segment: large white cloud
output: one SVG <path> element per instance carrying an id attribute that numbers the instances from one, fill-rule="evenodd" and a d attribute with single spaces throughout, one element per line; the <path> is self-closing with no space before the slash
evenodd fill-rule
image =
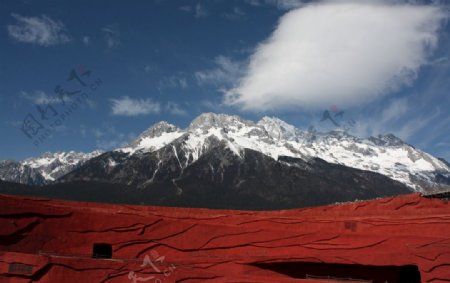
<path id="1" fill-rule="evenodd" d="M 334 104 L 345 107 L 366 103 L 406 85 L 410 85 L 416 77 L 420 67 L 427 62 L 432 51 L 437 46 L 439 26 L 448 17 L 438 6 L 410 5 L 376 1 L 327 1 L 316 4 L 306 5 L 298 9 L 290 11 L 281 18 L 278 26 L 271 36 L 257 48 L 250 58 L 245 74 L 239 81 L 235 88 L 228 90 L 223 100 L 226 104 L 239 106 L 244 110 L 260 111 L 316 107 L 324 107 Z"/>

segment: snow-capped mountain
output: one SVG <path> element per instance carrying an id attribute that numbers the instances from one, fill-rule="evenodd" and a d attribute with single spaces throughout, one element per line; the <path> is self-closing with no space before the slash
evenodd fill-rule
<path id="1" fill-rule="evenodd" d="M 47 184 L 67 174 L 61 181 L 81 180 L 117 181 L 118 183 L 133 184 L 144 187 L 155 182 L 165 174 L 176 179 L 181 177 L 172 172 L 179 170 L 183 171 L 219 146 L 228 150 L 238 159 L 245 160 L 245 155 L 249 150 L 260 153 L 279 163 L 289 166 L 298 166 L 300 160 L 307 163 L 317 157 L 329 163 L 379 173 L 408 186 L 411 190 L 426 193 L 450 189 L 450 168 L 446 162 L 417 149 L 391 134 L 363 139 L 351 135 L 343 131 L 334 131 L 326 133 L 301 130 L 277 118 L 265 117 L 256 123 L 236 116 L 210 113 L 204 113 L 193 120 L 185 130 L 165 122 L 159 122 L 145 131 L 128 145 L 101 156 L 99 150 L 86 154 L 73 152 L 65 153 L 45 154 L 38 158 L 28 159 L 21 162 L 5 161 L 0 162 L 0 179 L 28 184 Z M 97 169 L 88 165 L 99 161 L 103 171 L 99 177 Z M 154 164 L 140 163 L 151 154 L 154 156 Z M 163 156 L 174 158 L 174 162 L 169 169 Z M 208 165 L 209 170 L 216 173 L 221 170 Z M 80 166 L 87 169 L 68 174 Z"/>
<path id="2" fill-rule="evenodd" d="M 133 154 L 137 151 L 153 151 L 158 149 L 166 145 L 170 142 L 184 134 L 184 131 L 175 126 L 164 121 L 160 121 L 162 122 L 157 123 L 145 131 L 141 134 L 131 143 L 126 147 L 121 149 L 122 151 Z"/>
<path id="3" fill-rule="evenodd" d="M 21 161 L 16 161 L 8 160 L 0 161 L 0 179 L 6 181 L 31 185 L 44 185 L 49 183 L 70 172 L 92 158 L 96 157 L 102 153 L 102 151 L 97 150 L 89 153 L 76 152 L 72 151 L 68 152 L 46 153 L 39 157 L 35 158 L 31 158 Z"/>
<path id="4" fill-rule="evenodd" d="M 46 188 L 42 196 L 52 196 L 52 190 L 65 198 L 81 200 L 111 201 L 110 195 L 116 195 L 115 201 L 144 204 L 171 206 L 237 209 L 282 209 L 321 205 L 358 199 L 365 199 L 402 194 L 411 192 L 406 185 L 380 174 L 330 163 L 318 158 L 304 156 L 284 139 L 274 139 L 271 134 L 283 137 L 289 133 L 279 132 L 273 128 L 270 134 L 264 126 L 233 116 L 210 114 L 199 115 L 186 130 L 181 130 L 166 123 L 158 123 L 144 134 L 127 146 L 101 155 L 92 159 L 59 179 L 56 185 Z M 89 190 L 89 196 L 77 192 L 77 188 Z"/>
<path id="5" fill-rule="evenodd" d="M 159 205 L 237 209 L 280 209 L 319 205 L 409 193 L 413 191 L 430 192 L 448 188 L 450 169 L 446 163 L 409 145 L 392 135 L 388 135 L 361 139 L 340 131 L 321 133 L 301 130 L 276 118 L 264 117 L 257 123 L 234 116 L 221 114 L 205 113 L 195 118 L 185 130 L 161 121 L 145 131 L 127 146 L 93 157 L 63 176 L 58 178 L 55 183 L 36 192 L 42 196 L 51 197 L 57 192 L 58 196 L 70 199 L 121 202 Z"/>
<path id="6" fill-rule="evenodd" d="M 259 152 L 276 160 L 283 156 L 307 160 L 316 157 L 320 158 L 328 162 L 382 174 L 409 186 L 412 190 L 426 193 L 450 188 L 450 168 L 446 162 L 432 156 L 408 144 L 391 134 L 363 139 L 351 135 L 343 131 L 334 131 L 326 133 L 320 133 L 301 130 L 277 118 L 264 117 L 257 123 L 244 120 L 237 116 L 232 116 L 221 114 L 205 113 L 196 118 L 187 129 L 182 130 L 175 126 L 165 122 L 161 122 L 148 129 L 133 142 L 126 146 L 115 151 L 133 155 L 154 152 L 180 139 L 184 140 L 180 149 L 187 157 L 184 164 L 180 163 L 180 167 L 184 168 L 198 159 L 207 151 L 212 137 L 224 142 L 228 148 L 238 156 L 242 157 L 244 149 L 249 149 Z"/>

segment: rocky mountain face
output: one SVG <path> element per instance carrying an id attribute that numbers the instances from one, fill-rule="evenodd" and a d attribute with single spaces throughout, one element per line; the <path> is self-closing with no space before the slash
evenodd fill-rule
<path id="1" fill-rule="evenodd" d="M 87 161 L 101 154 L 101 151 L 96 151 L 89 153 L 84 153 L 72 151 L 68 152 L 46 153 L 39 157 L 35 158 L 30 158 L 19 162 L 17 161 L 8 160 L 0 161 L 0 179 L 6 181 L 31 185 L 44 185 L 52 182 L 64 175 L 70 172 Z"/>
<path id="2" fill-rule="evenodd" d="M 108 179 L 102 178 L 85 168 L 82 174 L 77 170 L 62 180 L 77 178 L 95 178 L 103 180 L 119 180 L 128 184 L 132 183 L 144 187 L 163 176 L 169 178 L 175 176 L 198 161 L 206 154 L 216 151 L 219 145 L 233 153 L 233 157 L 244 161 L 246 152 L 253 151 L 261 154 L 280 164 L 290 164 L 283 159 L 289 158 L 307 163 L 318 158 L 330 163 L 381 174 L 407 185 L 411 190 L 425 193 L 450 189 L 450 168 L 446 162 L 417 149 L 391 134 L 361 139 L 342 131 L 323 133 L 303 131 L 276 118 L 265 117 L 257 123 L 244 120 L 237 116 L 230 116 L 221 114 L 205 113 L 194 119 L 187 129 L 182 130 L 165 122 L 158 123 L 146 131 L 126 147 L 120 148 L 88 163 L 99 167 Z M 151 162 L 138 170 L 132 169 L 122 173 L 124 165 L 143 162 Z M 211 165 L 209 169 L 216 174 L 218 169 Z"/>
<path id="3" fill-rule="evenodd" d="M 277 119 L 265 118 L 256 123 L 233 116 L 207 113 L 197 117 L 185 131 L 162 121 L 145 132 L 129 145 L 101 155 L 88 161 L 84 164 L 58 180 L 59 184 L 76 182 L 120 184 L 129 188 L 135 188 L 134 193 L 141 196 L 142 201 L 148 204 L 200 207 L 248 209 L 277 209 L 316 205 L 401 194 L 412 191 L 406 185 L 375 172 L 353 168 L 318 158 L 307 151 L 325 138 L 316 134 L 304 132 Z M 331 133 L 329 135 L 339 138 L 345 133 Z"/>
<path id="4" fill-rule="evenodd" d="M 44 179 L 31 184 L 55 183 L 41 192 L 50 196 L 56 192 L 69 198 L 80 199 L 73 184 L 83 184 L 98 202 L 112 194 L 134 203 L 198 207 L 257 209 L 275 209 L 315 205 L 401 194 L 413 191 L 428 193 L 450 189 L 450 169 L 446 162 L 417 149 L 393 135 L 386 135 L 361 139 L 342 131 L 323 133 L 301 130 L 276 118 L 265 117 L 256 123 L 233 116 L 210 113 L 205 113 L 194 119 L 185 130 L 161 121 L 145 131 L 127 146 L 102 154 L 95 152 L 78 162 L 59 170 L 58 162 L 50 157 L 45 160 L 9 165 L 12 171 L 21 173 L 26 168 L 37 175 L 32 180 Z M 14 180 L 30 185 L 30 173 L 7 176 L 16 176 Z"/>
<path id="5" fill-rule="evenodd" d="M 129 188 L 127 193 L 139 199 L 138 203 L 171 206 L 246 209 L 256 210 L 263 209 L 280 209 L 322 205 L 337 202 L 352 201 L 356 199 L 369 199 L 378 197 L 402 194 L 410 192 L 406 186 L 377 173 L 354 169 L 313 158 L 307 161 L 298 158 L 282 157 L 277 160 L 250 149 L 242 149 L 240 156 L 228 148 L 226 143 L 212 136 L 205 145 L 204 151 L 198 159 L 193 160 L 191 155 L 183 154 L 182 149 L 185 145 L 186 140 L 182 138 L 156 151 L 129 156 L 119 151 L 107 153 L 93 159 L 62 178 L 66 183 L 57 184 L 59 190 L 64 185 L 82 181 L 86 184 L 99 184 L 110 183 L 114 185 L 121 184 Z M 103 193 L 110 194 L 107 188 Z M 96 189 L 97 197 L 101 193 Z"/>

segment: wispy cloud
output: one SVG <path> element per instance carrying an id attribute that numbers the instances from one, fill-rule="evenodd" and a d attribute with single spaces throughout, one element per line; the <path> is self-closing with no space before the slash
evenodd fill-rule
<path id="1" fill-rule="evenodd" d="M 300 7 L 300 6 L 304 4 L 302 0 L 245 0 L 246 3 L 253 6 L 262 6 L 269 5 L 274 6 L 281 10 L 287 10 Z"/>
<path id="2" fill-rule="evenodd" d="M 136 134 L 132 132 L 128 133 L 124 133 L 118 130 L 112 125 L 103 125 L 102 127 L 93 129 L 92 131 L 94 135 L 96 143 L 96 148 L 103 150 L 111 150 L 120 147 L 124 146 L 136 137 Z"/>
<path id="3" fill-rule="evenodd" d="M 17 120 L 13 121 L 4 121 L 3 124 L 16 128 L 21 128 L 19 127 L 23 126 L 23 120 Z"/>
<path id="4" fill-rule="evenodd" d="M 187 111 L 178 104 L 174 102 L 168 102 L 166 105 L 165 110 L 172 115 L 179 116 L 185 116 L 189 113 Z"/>
<path id="5" fill-rule="evenodd" d="M 144 66 L 144 71 L 147 73 L 156 72 L 158 70 L 158 66 L 155 64 L 148 64 Z"/>
<path id="6" fill-rule="evenodd" d="M 185 5 L 178 7 L 179 10 L 186 13 L 191 14 L 193 14 L 195 18 L 203 18 L 207 16 L 208 16 L 208 12 L 205 7 L 202 3 L 198 2 L 197 4 L 190 6 L 192 5 Z"/>
<path id="7" fill-rule="evenodd" d="M 422 135 L 420 139 L 424 147 L 427 139 L 433 140 L 437 137 L 437 133 L 442 132 L 448 125 L 450 118 L 445 119 L 445 114 L 438 108 L 433 109 L 433 111 L 421 111 L 422 109 L 405 98 L 391 99 L 386 106 L 382 105 L 376 105 L 374 109 L 367 110 L 356 118 L 356 122 L 355 127 L 351 129 L 353 133 L 361 137 L 375 136 L 381 134 L 392 133 L 406 141 L 411 140 L 418 135 Z M 366 112 L 372 112 L 369 116 Z M 424 134 L 427 138 L 423 137 Z"/>
<path id="8" fill-rule="evenodd" d="M 184 12 L 187 12 L 188 13 L 192 11 L 192 7 L 188 5 L 183 5 L 185 6 L 180 6 L 179 9 L 180 10 Z"/>
<path id="9" fill-rule="evenodd" d="M 184 89 L 188 87 L 188 82 L 186 78 L 182 76 L 174 75 L 171 76 L 162 78 L 159 82 L 158 89 L 161 90 L 167 88 L 173 88 Z"/>
<path id="10" fill-rule="evenodd" d="M 190 14 L 192 13 L 195 18 L 202 18 L 207 16 L 208 14 L 208 13 L 205 7 L 199 1 L 197 4 L 190 6 L 192 5 L 185 5 L 178 7 L 179 10 Z"/>
<path id="11" fill-rule="evenodd" d="M 36 105 L 44 105 L 61 103 L 63 102 L 62 98 L 66 102 L 69 98 L 70 97 L 66 97 L 60 98 L 56 96 L 51 96 L 46 93 L 46 92 L 38 90 L 32 93 L 27 92 L 25 91 L 21 91 L 20 94 L 21 97 L 31 102 Z"/>
<path id="12" fill-rule="evenodd" d="M 224 13 L 223 16 L 227 19 L 232 21 L 242 19 L 246 17 L 246 13 L 239 7 L 234 7 L 232 11 L 230 12 Z"/>
<path id="13" fill-rule="evenodd" d="M 391 102 L 381 113 L 380 117 L 377 118 L 380 124 L 384 124 L 391 123 L 395 121 L 397 121 L 405 115 L 410 109 L 409 103 L 407 99 L 405 98 L 400 98 L 392 101 Z"/>
<path id="14" fill-rule="evenodd" d="M 67 43 L 71 41 L 71 39 L 65 32 L 65 25 L 60 21 L 51 19 L 51 18 L 45 15 L 38 17 L 26 17 L 16 14 L 12 14 L 12 17 L 16 20 L 16 24 L 11 24 L 7 26 L 8 33 L 11 38 L 20 42 L 29 43 L 44 46 L 49 46 Z"/>
<path id="15" fill-rule="evenodd" d="M 288 13 L 282 17 L 274 33 L 255 50 L 246 69 L 246 75 L 241 78 L 238 86 L 229 90 L 224 97 L 225 104 L 237 106 L 244 110 L 255 111 L 271 111 L 304 108 L 321 108 L 334 103 L 346 108 L 367 103 L 412 83 L 417 76 L 419 68 L 428 62 L 431 53 L 437 45 L 439 26 L 448 15 L 437 6 L 410 5 L 402 4 L 393 5 L 386 1 L 348 1 L 327 1 L 305 5 Z"/>
<path id="16" fill-rule="evenodd" d="M 406 98 L 401 98 L 397 99 L 394 99 L 388 102 L 387 105 L 373 105 L 370 110 L 363 111 L 363 114 L 356 118 L 356 122 L 355 127 L 351 129 L 353 133 L 361 137 L 375 136 L 381 134 L 394 133 L 398 136 L 400 129 L 404 124 L 403 122 L 411 110 L 411 106 Z M 403 136 L 400 138 L 408 138 Z"/>
<path id="17" fill-rule="evenodd" d="M 52 95 L 40 90 L 32 92 L 20 91 L 20 97 L 30 102 L 35 105 L 64 104 L 74 101 L 74 96 L 67 94 L 58 94 Z M 85 107 L 84 105 L 92 109 L 96 108 L 96 103 L 90 98 L 88 98 L 83 100 L 84 103 L 79 106 Z"/>
<path id="18" fill-rule="evenodd" d="M 436 144 L 436 146 L 441 147 L 443 147 L 450 148 L 450 142 L 440 142 Z"/>
<path id="19" fill-rule="evenodd" d="M 104 35 L 105 42 L 108 48 L 112 48 L 116 47 L 120 45 L 120 40 L 119 38 L 120 34 L 118 26 L 118 24 L 111 24 L 102 28 Z"/>
<path id="20" fill-rule="evenodd" d="M 214 60 L 215 67 L 210 69 L 195 72 L 195 77 L 199 85 L 203 85 L 208 84 L 215 85 L 223 87 L 229 86 L 234 84 L 243 73 L 242 63 L 238 61 L 233 60 L 228 57 L 220 55 L 222 56 L 217 56 Z"/>
<path id="21" fill-rule="evenodd" d="M 421 132 L 425 127 L 429 126 L 432 121 L 436 121 L 436 119 L 440 116 L 440 112 L 438 108 L 436 112 L 426 115 L 421 115 L 410 120 L 401 126 L 398 130 L 392 131 L 390 132 L 394 132 L 397 135 L 403 139 L 407 140 L 411 138 L 413 136 Z"/>
<path id="22" fill-rule="evenodd" d="M 429 148 L 436 151 L 444 149 L 439 147 L 439 143 L 450 140 L 450 138 L 448 135 L 448 130 L 450 123 L 450 116 L 448 116 L 447 112 L 440 110 L 438 107 L 434 112 L 429 114 L 429 117 L 433 117 L 433 120 L 429 119 L 427 124 L 423 125 L 421 129 L 415 136 L 415 144 L 422 148 Z M 412 121 L 410 126 L 413 126 L 414 121 Z"/>
<path id="23" fill-rule="evenodd" d="M 206 17 L 208 13 L 207 12 L 207 11 L 203 5 L 199 2 L 200 3 L 197 3 L 195 7 L 194 16 L 197 18 Z"/>
<path id="24" fill-rule="evenodd" d="M 159 102 L 154 102 L 151 98 L 143 99 L 135 99 L 126 96 L 116 99 L 110 99 L 111 106 L 111 110 L 113 115 L 126 116 L 135 116 L 152 114 L 156 114 L 160 113 L 161 107 Z"/>
<path id="25" fill-rule="evenodd" d="M 88 36 L 83 36 L 82 39 L 82 41 L 85 46 L 89 46 L 91 42 L 90 39 L 90 37 Z"/>
<path id="26" fill-rule="evenodd" d="M 78 132 L 83 138 L 87 136 L 86 126 L 82 124 L 79 127 L 79 131 L 76 131 L 75 129 L 76 134 Z"/>

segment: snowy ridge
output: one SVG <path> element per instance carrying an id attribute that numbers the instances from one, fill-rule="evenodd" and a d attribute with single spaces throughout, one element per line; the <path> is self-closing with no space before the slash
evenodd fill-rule
<path id="1" fill-rule="evenodd" d="M 70 172 L 87 161 L 103 153 L 102 151 L 97 150 L 89 153 L 76 152 L 72 151 L 67 152 L 45 153 L 39 157 L 35 158 L 29 158 L 20 162 L 12 161 L 0 161 L 0 179 L 7 181 L 37 185 L 43 185 L 53 181 Z"/>
<path id="2" fill-rule="evenodd" d="M 182 130 L 175 126 L 164 121 L 160 121 L 162 122 L 157 123 L 145 131 L 140 135 L 133 142 L 126 146 L 115 150 L 120 151 L 127 153 L 134 154 L 137 152 L 148 152 L 155 151 L 165 146 L 185 133 Z"/>
<path id="3" fill-rule="evenodd" d="M 305 159 L 316 157 L 321 158 L 331 163 L 341 164 L 349 167 L 376 172 L 382 174 L 407 185 L 415 191 L 424 192 L 448 188 L 448 184 L 438 184 L 434 181 L 436 173 L 450 179 L 450 168 L 442 161 L 405 143 L 392 134 L 364 139 L 358 138 L 341 131 L 334 131 L 327 133 L 313 133 L 301 130 L 277 118 L 264 117 L 257 123 L 244 120 L 237 116 L 209 113 L 204 113 L 192 121 L 188 128 L 183 130 L 165 122 L 161 122 L 152 127 L 128 146 L 116 150 L 131 154 L 139 152 L 151 152 L 176 143 L 181 143 L 181 148 L 189 163 L 179 165 L 185 167 L 189 164 L 195 162 L 210 146 L 215 145 L 213 141 L 222 142 L 238 156 L 242 156 L 244 149 L 250 149 L 260 152 L 277 160 L 281 156 L 286 156 Z"/>
<path id="4" fill-rule="evenodd" d="M 264 117 L 256 123 L 234 116 L 222 114 L 205 113 L 195 118 L 185 130 L 165 122 L 159 122 L 146 130 L 128 145 L 114 150 L 123 154 L 125 160 L 130 156 L 140 157 L 144 153 L 167 151 L 172 152 L 178 161 L 179 167 L 183 170 L 219 144 L 223 145 L 239 157 L 244 157 L 245 149 L 251 149 L 277 160 L 282 156 L 297 158 L 307 161 L 312 158 L 321 158 L 327 162 L 379 173 L 405 184 L 415 191 L 428 193 L 450 189 L 450 168 L 446 162 L 417 149 L 391 134 L 362 139 L 341 131 L 322 133 L 301 130 L 275 117 Z M 72 152 L 47 153 L 38 158 L 31 158 L 21 162 L 11 161 L 0 161 L 0 179 L 15 182 L 40 185 L 52 182 L 102 153 L 98 151 L 87 153 Z M 108 167 L 114 167 L 122 161 L 110 159 L 106 162 Z"/>

